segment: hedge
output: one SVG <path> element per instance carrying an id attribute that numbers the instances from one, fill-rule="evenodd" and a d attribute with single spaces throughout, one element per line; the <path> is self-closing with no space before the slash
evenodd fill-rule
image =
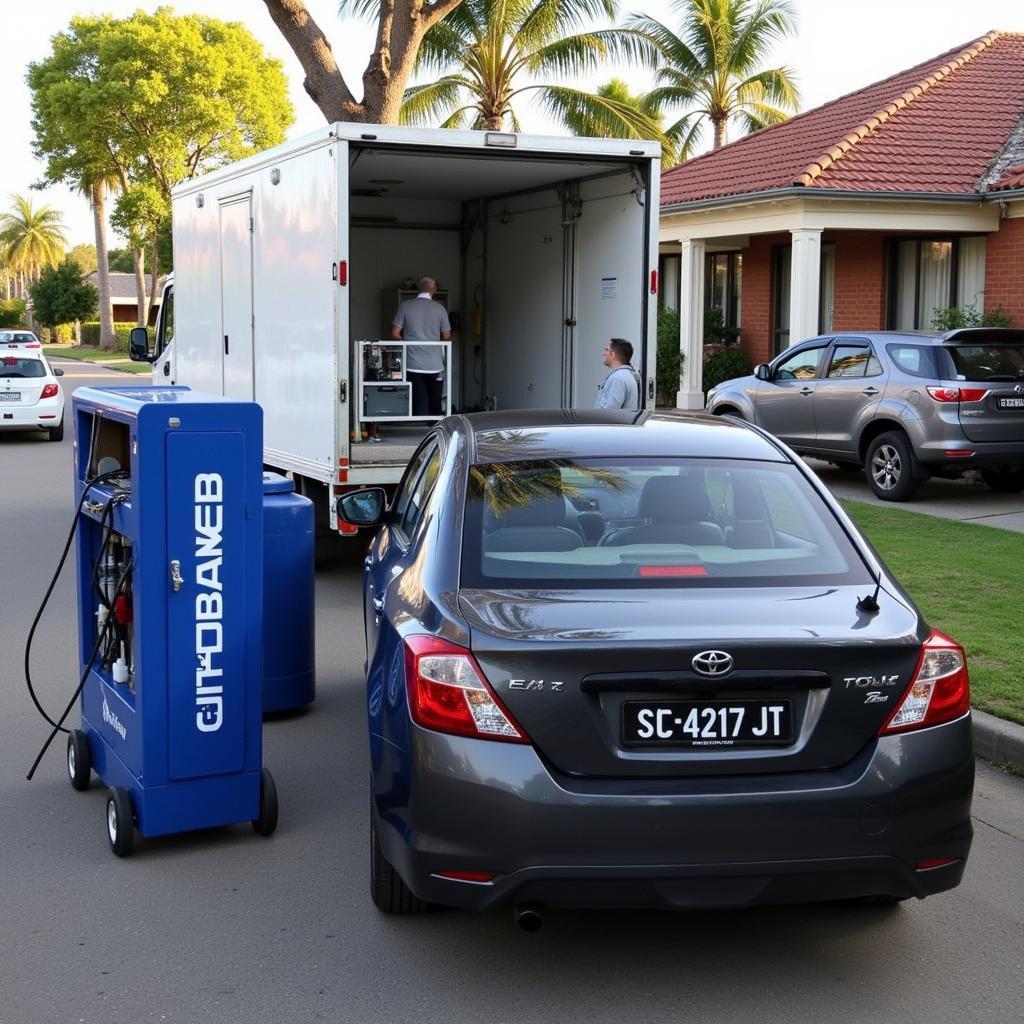
<path id="1" fill-rule="evenodd" d="M 81 337 L 83 345 L 99 347 L 100 341 L 100 322 L 83 322 L 81 326 Z M 135 324 L 118 324 L 114 325 L 116 340 L 116 351 L 128 353 L 130 333 Z"/>

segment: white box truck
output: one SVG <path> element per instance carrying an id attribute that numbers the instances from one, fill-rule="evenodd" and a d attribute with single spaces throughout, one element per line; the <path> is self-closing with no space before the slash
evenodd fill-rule
<path id="1" fill-rule="evenodd" d="M 316 499 L 324 524 L 336 530 L 335 497 L 353 486 L 396 483 L 429 422 L 383 423 L 375 439 L 364 439 L 355 360 L 361 341 L 389 339 L 392 316 L 403 293 L 422 275 L 437 280 L 454 328 L 447 387 L 449 407 L 462 413 L 487 408 L 591 408 L 604 373 L 602 350 L 612 336 L 632 341 L 646 407 L 655 398 L 658 214 L 660 148 L 657 143 L 339 123 L 177 186 L 172 192 L 174 273 L 165 286 L 154 351 L 154 380 L 257 401 L 264 408 L 265 464 L 294 476 L 298 489 Z"/>

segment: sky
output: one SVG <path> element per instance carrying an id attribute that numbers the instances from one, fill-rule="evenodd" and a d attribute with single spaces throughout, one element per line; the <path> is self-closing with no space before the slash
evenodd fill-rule
<path id="1" fill-rule="evenodd" d="M 992 29 L 1024 32 L 1024 0 L 829 0 L 795 0 L 797 34 L 779 44 L 770 63 L 793 68 L 801 91 L 801 107 L 806 110 L 979 37 Z M 9 193 L 23 193 L 42 178 L 43 168 L 31 153 L 30 96 L 24 80 L 27 63 L 47 56 L 51 36 L 65 28 L 73 14 L 108 13 L 125 17 L 138 8 L 156 8 L 145 0 L 35 0 L 18 19 L 6 18 L 0 40 L 0 96 L 4 97 L 0 119 L 0 207 Z M 321 113 L 303 91 L 301 68 L 271 19 L 262 0 L 219 0 L 215 3 L 181 0 L 171 5 L 179 12 L 213 13 L 222 20 L 243 22 L 271 55 L 284 62 L 296 117 L 290 138 L 311 131 L 324 122 Z M 308 9 L 329 39 L 349 86 L 358 94 L 362 72 L 373 44 L 372 25 L 338 19 L 336 0 L 306 0 Z M 85 199 L 61 186 L 30 193 L 35 202 L 46 202 L 62 211 L 71 244 L 93 241 L 92 216 Z M 622 11 L 646 13 L 678 29 L 670 0 L 619 0 Z M 611 67 L 583 84 L 592 87 L 614 75 L 627 81 L 635 93 L 651 86 L 650 76 L 625 67 Z M 556 128 L 537 111 L 527 108 L 520 114 L 525 131 L 554 132 Z M 115 234 L 110 244 L 124 244 Z"/>

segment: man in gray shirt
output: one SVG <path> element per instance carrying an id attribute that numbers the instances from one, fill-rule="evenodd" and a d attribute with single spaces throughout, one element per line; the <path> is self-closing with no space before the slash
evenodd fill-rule
<path id="1" fill-rule="evenodd" d="M 639 376 L 630 363 L 633 352 L 632 344 L 624 339 L 613 338 L 603 352 L 603 363 L 610 371 L 598 389 L 598 395 L 595 407 L 602 409 L 623 409 L 638 411 L 640 407 L 640 387 Z"/>
<path id="2" fill-rule="evenodd" d="M 391 337 L 395 340 L 418 341 L 450 341 L 452 334 L 447 312 L 441 303 L 434 301 L 437 285 L 433 278 L 423 277 L 418 282 L 419 293 L 416 298 L 402 301 L 393 319 Z M 442 408 L 442 395 L 445 367 L 442 347 L 436 345 L 410 346 L 406 348 L 407 376 L 412 385 L 412 412 L 413 416 L 440 415 Z"/>

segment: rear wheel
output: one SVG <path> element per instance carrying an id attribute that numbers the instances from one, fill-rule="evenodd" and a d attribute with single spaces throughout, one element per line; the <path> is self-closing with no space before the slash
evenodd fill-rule
<path id="1" fill-rule="evenodd" d="M 901 502 L 910 499 L 921 484 L 915 473 L 915 459 L 907 437 L 901 433 L 893 431 L 881 434 L 872 441 L 867 450 L 865 469 L 865 476 L 875 495 L 884 500 Z"/>
<path id="2" fill-rule="evenodd" d="M 275 783 L 269 771 L 264 768 L 261 773 L 259 816 L 251 822 L 254 831 L 259 835 L 268 837 L 275 831 L 278 821 L 278 802 Z"/>
<path id="3" fill-rule="evenodd" d="M 416 897 L 406 885 L 392 865 L 386 860 L 380 846 L 371 812 L 370 840 L 371 850 L 371 897 L 375 906 L 383 913 L 401 915 L 423 913 L 429 909 L 430 904 Z"/>
<path id="4" fill-rule="evenodd" d="M 1015 467 L 1011 468 L 987 469 L 981 470 L 981 476 L 988 487 L 996 491 L 1004 493 L 1020 493 L 1024 488 L 1024 467 Z"/>
<path id="5" fill-rule="evenodd" d="M 64 432 L 64 425 L 63 420 L 56 428 L 47 428 L 48 437 L 49 441 L 56 442 L 60 442 L 63 440 Z"/>
<path id="6" fill-rule="evenodd" d="M 89 788 L 91 773 L 91 755 L 87 737 L 82 730 L 75 729 L 69 733 L 67 747 L 67 768 L 70 782 L 73 788 L 79 791 L 85 791 Z"/>

